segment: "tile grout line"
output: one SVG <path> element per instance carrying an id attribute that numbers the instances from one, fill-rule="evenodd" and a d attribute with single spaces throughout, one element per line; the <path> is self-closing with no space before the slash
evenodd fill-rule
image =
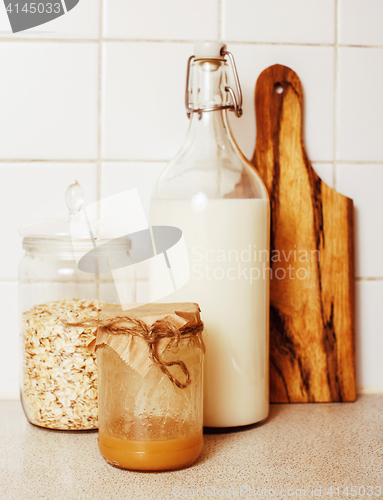
<path id="1" fill-rule="evenodd" d="M 376 281 L 383 281 L 383 277 L 356 277 L 354 278 L 355 282 L 359 282 Z"/>
<path id="2" fill-rule="evenodd" d="M 38 38 L 30 37 L 16 38 L 0 37 L 0 45 L 2 42 L 30 43 L 28 42 L 38 43 L 42 43 L 46 42 L 51 43 L 94 43 L 94 44 L 98 43 L 98 39 L 94 39 L 92 38 L 88 39 L 82 38 L 84 39 L 68 38 Z"/>
<path id="3" fill-rule="evenodd" d="M 356 388 L 357 395 L 378 395 L 383 394 L 383 389 L 382 387 L 368 386 L 362 386 Z"/>
<path id="4" fill-rule="evenodd" d="M 178 43 L 187 44 L 194 43 L 196 39 L 158 39 L 136 38 L 122 38 L 104 37 L 102 35 L 98 38 L 70 38 L 72 37 L 53 38 L 47 37 L 43 38 L 31 37 L 0 37 L 0 42 L 34 42 L 71 43 L 99 43 L 100 39 L 105 42 L 145 43 Z M 334 47 L 334 43 L 288 42 L 253 41 L 239 40 L 226 40 L 227 44 L 241 45 L 280 46 L 313 47 Z M 218 14 L 218 38 L 222 39 L 224 18 L 223 14 L 224 10 L 224 0 L 218 0 L 219 9 Z M 383 49 L 383 45 L 368 45 L 342 44 L 336 43 L 338 47 L 369 49 Z M 102 12 L 100 18 L 104 17 Z"/>
<path id="5" fill-rule="evenodd" d="M 332 166 L 333 162 L 333 159 L 325 160 L 311 160 L 310 158 L 310 163 L 315 164 L 313 163 L 318 164 L 320 165 L 321 164 L 327 165 L 325 164 L 331 164 Z"/>
<path id="6" fill-rule="evenodd" d="M 99 22 L 99 29 L 98 52 L 98 92 L 97 113 L 98 119 L 97 142 L 97 200 L 100 201 L 102 193 L 102 122 L 102 91 L 103 69 L 103 18 L 104 13 L 103 6 L 103 0 L 99 0 L 100 17 Z"/>
<path id="7" fill-rule="evenodd" d="M 355 277 L 354 280 L 356 282 L 381 282 L 383 281 L 383 277 Z M 19 280 L 16 278 L 0 278 L 0 284 L 8 284 L 6 283 L 13 284 L 18 283 Z M 145 280 L 140 280 L 143 281 L 147 281 Z"/>
<path id="8" fill-rule="evenodd" d="M 120 159 L 106 158 L 102 158 L 102 162 L 115 163 L 166 163 L 164 164 L 169 163 L 172 159 L 172 157 L 168 159 L 134 159 L 130 158 Z"/>
<path id="9" fill-rule="evenodd" d="M 14 158 L 8 159 L 4 158 L 0 158 L 0 163 L 42 163 L 84 163 L 84 164 L 91 163 L 96 163 L 98 158 L 88 159 L 59 159 L 55 158 L 49 159 L 35 159 L 37 158 L 29 159 L 20 159 Z"/>
<path id="10" fill-rule="evenodd" d="M 225 0 L 218 0 L 218 41 L 221 42 L 223 38 L 223 24 L 222 26 L 223 20 L 223 1 Z"/>
<path id="11" fill-rule="evenodd" d="M 41 42 L 58 43 L 90 43 L 99 44 L 99 38 L 49 38 L 21 37 L 17 38 L 5 37 L 0 37 L 0 42 L 32 42 L 37 43 Z M 272 42 L 237 40 L 227 40 L 226 44 L 241 45 L 268 46 L 319 47 L 334 47 L 334 43 L 284 42 Z M 105 37 L 101 37 L 104 42 L 138 43 L 176 43 L 187 44 L 194 43 L 196 39 L 153 39 L 137 38 L 137 39 Z M 383 45 L 363 45 L 337 44 L 341 47 L 368 49 L 383 49 Z M 221 23 L 223 24 L 223 19 L 221 19 Z"/>
<path id="12" fill-rule="evenodd" d="M 334 43 L 314 43 L 280 42 L 255 42 L 249 41 L 229 40 L 225 40 L 225 44 L 236 45 L 243 45 L 266 46 L 278 46 L 282 45 L 286 46 L 309 47 L 333 47 Z M 102 39 L 104 42 L 123 43 L 169 43 L 192 44 L 197 41 L 194 39 L 139 39 L 118 38 L 106 37 Z M 206 41 L 216 41 L 214 40 L 203 40 Z M 64 39 L 59 41 L 65 41 Z"/>
<path id="13" fill-rule="evenodd" d="M 380 161 L 371 161 L 351 160 L 336 160 L 337 165 L 338 164 L 342 164 L 347 165 L 345 164 L 356 165 L 383 165 L 383 159 Z"/>
<path id="14" fill-rule="evenodd" d="M 98 157 L 92 159 L 60 158 L 42 159 L 44 158 L 31 158 L 27 159 L 19 158 L 0 158 L 0 163 L 66 163 L 70 164 L 77 163 L 81 163 L 85 164 L 90 163 L 97 163 Z M 104 158 L 101 156 L 101 161 L 111 163 L 115 162 L 128 163 L 167 163 L 172 159 L 157 159 L 149 158 L 144 159 L 124 158 L 114 159 L 116 158 Z M 337 165 L 383 165 L 383 159 L 380 161 L 364 161 L 342 160 L 336 160 Z M 322 160 L 311 159 L 311 163 L 320 164 L 333 164 L 335 161 L 334 159 Z"/>
<path id="15" fill-rule="evenodd" d="M 4 158 L 0 158 L 0 164 L 15 163 L 25 164 L 28 163 L 38 164 L 39 163 L 43 164 L 52 163 L 73 164 L 77 163 L 84 164 L 88 164 L 90 163 L 97 164 L 98 160 L 98 157 L 91 159 L 54 159 L 56 158 L 48 159 L 17 159 L 13 158 L 9 159 Z M 136 159 L 132 158 L 112 159 L 104 158 L 100 156 L 100 162 L 119 163 L 168 163 L 171 159 Z"/>
<path id="16" fill-rule="evenodd" d="M 383 45 L 366 45 L 348 44 L 343 44 L 339 43 L 338 46 L 344 48 L 352 48 L 371 49 L 382 49 L 383 47 Z"/>
<path id="17" fill-rule="evenodd" d="M 338 116 L 337 108 L 338 102 L 338 0 L 335 0 L 335 27 L 334 60 L 334 113 L 333 117 L 334 129 L 333 142 L 334 140 L 333 149 L 333 155 L 334 159 L 333 166 L 333 173 L 332 177 L 333 189 L 336 190 L 337 188 L 337 148 L 338 132 L 337 134 Z"/>

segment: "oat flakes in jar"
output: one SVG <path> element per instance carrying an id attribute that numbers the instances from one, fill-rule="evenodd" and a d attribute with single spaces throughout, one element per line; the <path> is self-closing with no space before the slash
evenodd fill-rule
<path id="1" fill-rule="evenodd" d="M 67 189 L 66 200 L 70 214 L 67 218 L 42 220 L 25 225 L 20 229 L 25 254 L 20 264 L 19 289 L 20 328 L 21 334 L 21 399 L 25 414 L 30 423 L 46 428 L 65 430 L 81 430 L 98 428 L 98 397 L 96 355 L 87 347 L 94 338 L 96 327 L 76 326 L 69 325 L 97 319 L 105 303 L 118 302 L 112 274 L 100 274 L 86 273 L 78 269 L 73 249 L 83 251 L 89 247 L 89 233 L 72 243 L 70 235 L 70 220 L 81 208 L 84 200 L 82 189 L 75 181 Z"/>

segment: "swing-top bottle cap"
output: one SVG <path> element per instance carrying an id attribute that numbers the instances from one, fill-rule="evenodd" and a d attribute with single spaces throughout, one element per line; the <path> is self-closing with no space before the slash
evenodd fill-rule
<path id="1" fill-rule="evenodd" d="M 225 47 L 225 44 L 221 42 L 199 42 L 194 44 L 194 55 L 196 59 L 205 59 L 205 58 L 209 59 L 213 58 L 214 59 L 225 59 L 221 54 L 222 47 Z"/>

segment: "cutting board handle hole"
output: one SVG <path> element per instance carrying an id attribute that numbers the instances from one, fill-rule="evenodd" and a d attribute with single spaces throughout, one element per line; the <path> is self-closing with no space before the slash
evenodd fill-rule
<path id="1" fill-rule="evenodd" d="M 280 82 L 276 82 L 278 83 L 275 83 L 274 87 L 274 91 L 279 94 L 283 93 L 284 90 L 283 87 Z"/>

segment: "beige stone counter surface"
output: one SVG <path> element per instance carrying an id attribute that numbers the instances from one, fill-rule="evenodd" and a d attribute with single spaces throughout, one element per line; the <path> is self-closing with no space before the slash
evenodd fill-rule
<path id="1" fill-rule="evenodd" d="M 383 399 L 383 395 L 365 395 L 359 397 L 356 403 L 328 404 L 272 405 L 269 418 L 263 423 L 236 432 L 206 433 L 202 455 L 194 466 L 180 471 L 156 473 L 140 473 L 121 470 L 108 465 L 97 451 L 97 432 L 74 432 L 50 431 L 33 426 L 26 421 L 20 403 L 16 401 L 0 401 L 0 500 L 62 500 L 88 500 L 194 498 L 294 498 L 298 497 L 330 499 L 339 498 L 350 500 L 353 496 L 371 498 L 383 497 Z"/>

